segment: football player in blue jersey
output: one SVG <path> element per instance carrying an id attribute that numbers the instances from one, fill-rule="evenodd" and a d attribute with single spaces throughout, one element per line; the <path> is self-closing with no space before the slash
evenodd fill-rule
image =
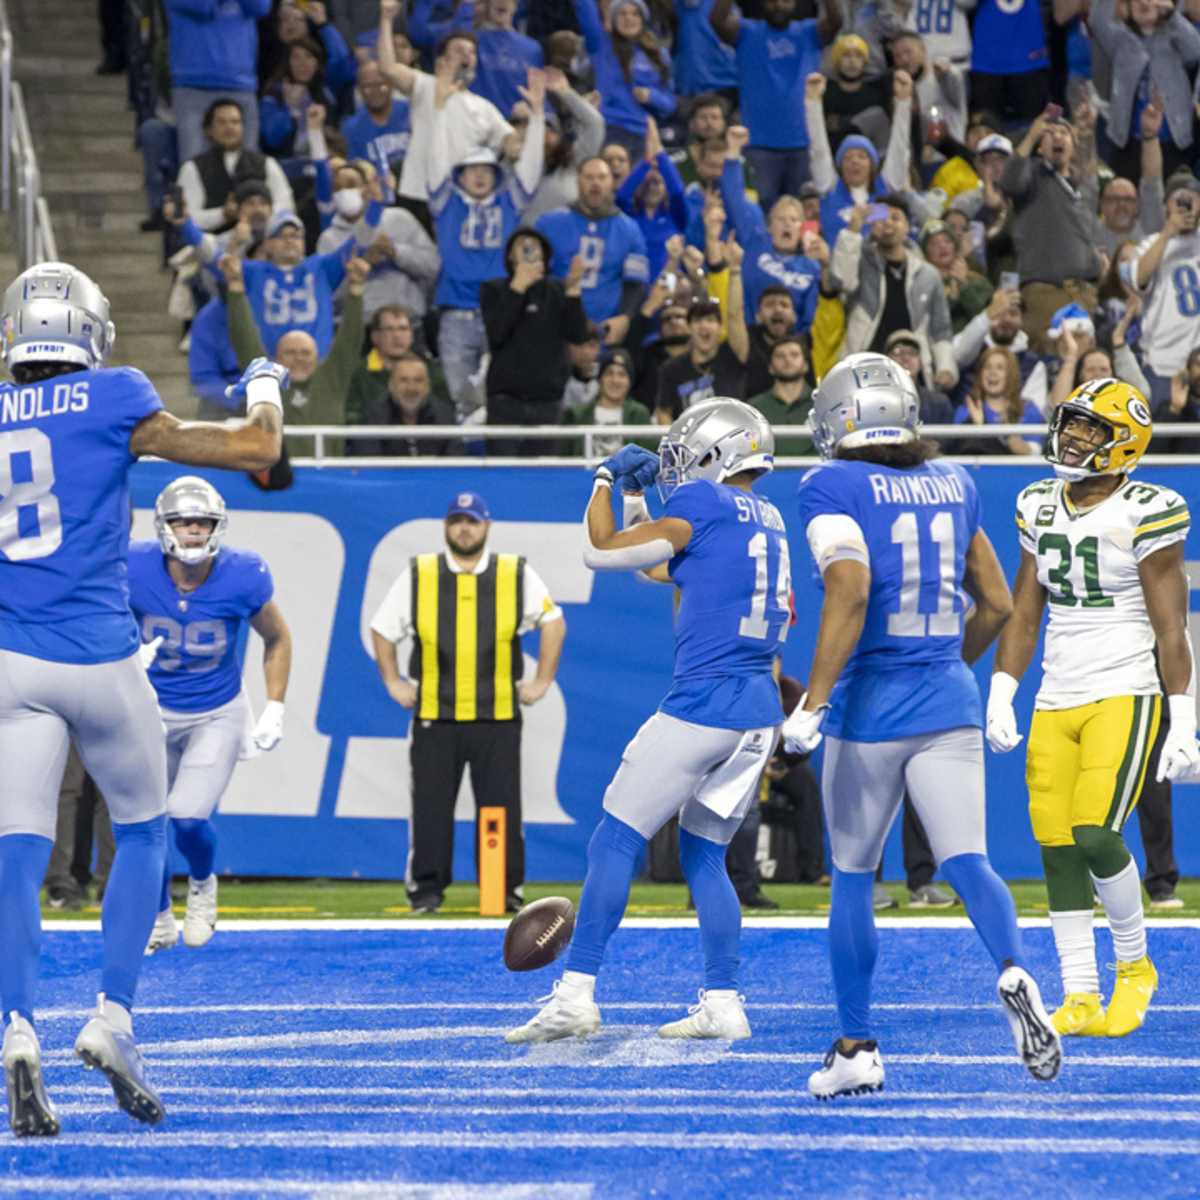
<path id="1" fill-rule="evenodd" d="M 595 570 L 639 570 L 679 588 L 673 682 L 667 695 L 627 748 L 603 799 L 604 814 L 589 843 L 587 872 L 565 972 L 545 1006 L 527 1024 L 506 1034 L 508 1042 L 538 1042 L 593 1033 L 602 1023 L 593 990 L 607 943 L 624 913 L 636 864 L 648 841 L 673 815 L 679 814 L 681 863 L 696 905 L 705 960 L 705 984 L 688 1016 L 659 1028 L 660 1037 L 737 1039 L 751 1036 L 737 985 L 741 915 L 738 898 L 725 868 L 726 848 L 756 797 L 759 779 L 774 749 L 783 715 L 772 666 L 789 629 L 790 568 L 785 525 L 775 506 L 751 492 L 756 478 L 774 469 L 772 428 L 757 410 L 735 399 L 716 399 L 692 406 L 669 427 L 658 456 L 629 445 L 598 468 L 586 519 L 585 563 Z M 640 493 L 657 478 L 666 503 L 664 516 L 652 521 Z M 610 494 L 618 479 L 626 491 L 625 529 L 616 531 Z"/>
<path id="2" fill-rule="evenodd" d="M 255 553 L 222 546 L 228 520 L 224 499 L 210 483 L 196 476 L 184 476 L 167 485 L 154 504 L 157 541 L 133 542 L 129 554 L 130 605 L 144 641 L 143 653 L 167 733 L 167 810 L 178 846 L 189 865 L 189 885 L 182 940 L 190 947 L 204 946 L 212 937 L 217 919 L 217 879 L 213 869 L 216 846 L 212 817 L 239 758 L 275 748 L 282 736 L 284 704 L 292 657 L 292 635 L 273 597 L 273 583 L 267 564 Z M 247 623 L 263 638 L 267 704 L 250 734 L 250 708 L 241 685 Z M 172 948 L 180 938 L 170 901 L 170 870 L 168 857 L 158 915 L 145 953 Z"/>
<path id="3" fill-rule="evenodd" d="M 98 1008 L 74 1044 L 80 1059 L 107 1074 L 119 1106 L 141 1122 L 156 1123 L 165 1107 L 147 1080 L 133 1036 L 131 1011 L 143 953 L 158 907 L 165 855 L 166 757 L 158 706 L 137 654 L 140 638 L 128 605 L 129 470 L 140 455 L 246 471 L 273 466 L 281 451 L 283 368 L 262 358 L 251 364 L 234 389 L 247 400 L 248 420 L 225 425 L 180 421 L 166 412 L 150 380 L 135 368 L 103 368 L 115 335 L 107 300 L 89 277 L 65 263 L 44 263 L 27 270 L 7 288 L 0 311 L 0 346 L 15 382 L 0 384 L 0 779 L 0 1001 L 5 1029 L 2 1049 L 10 1123 L 17 1136 L 55 1135 L 60 1124 L 42 1083 L 40 1049 L 33 1022 L 40 933 L 39 890 L 55 837 L 58 788 L 71 740 L 108 804 L 117 849 L 102 910 L 103 971 Z"/>
<path id="4" fill-rule="evenodd" d="M 817 1099 L 881 1090 L 885 1071 L 870 1025 L 870 985 L 879 946 L 872 909 L 872 885 L 885 840 L 907 789 L 945 876 L 958 893 L 999 972 L 998 990 L 1022 1059 L 1036 1079 L 1054 1079 L 1061 1065 L 1061 1046 L 1024 959 L 1012 895 L 987 861 L 981 699 L 970 667 L 996 638 L 1012 610 L 1011 594 L 991 544 L 981 526 L 974 480 L 962 467 L 933 458 L 937 448 L 919 437 L 918 396 L 909 374 L 883 355 L 862 352 L 845 358 L 825 376 L 815 394 L 811 419 L 814 442 L 826 462 L 805 475 L 800 488 L 800 515 L 825 594 L 807 693 L 782 727 L 785 749 L 809 753 L 826 736 L 822 791 L 834 869 L 829 931 L 832 970 L 842 1034 L 808 1084 Z"/>

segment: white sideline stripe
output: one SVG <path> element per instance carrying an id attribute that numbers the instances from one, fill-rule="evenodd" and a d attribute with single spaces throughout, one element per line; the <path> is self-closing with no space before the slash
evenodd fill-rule
<path id="1" fill-rule="evenodd" d="M 323 920 L 239 919 L 222 917 L 219 933 L 355 931 L 453 931 L 507 928 L 508 918 L 466 918 L 442 920 L 413 919 L 349 919 L 331 918 Z M 881 917 L 877 922 L 878 929 L 931 929 L 974 930 L 970 920 L 964 917 Z M 825 930 L 828 925 L 828 916 L 794 916 L 790 917 L 743 917 L 742 928 Z M 698 929 L 697 918 L 625 917 L 620 928 L 633 929 Z M 87 920 L 56 920 L 43 922 L 43 932 L 100 933 L 100 924 L 98 918 Z M 1144 924 L 1149 928 L 1200 929 L 1200 918 L 1161 918 L 1147 917 Z M 1017 924 L 1022 928 L 1050 928 L 1049 917 L 1020 917 Z M 1096 927 L 1107 928 L 1107 920 L 1098 913 L 1095 918 Z"/>
<path id="2" fill-rule="evenodd" d="M 793 1100 L 797 1089 L 663 1088 L 487 1087 L 448 1087 L 343 1086 L 249 1087 L 169 1084 L 160 1089 L 166 1096 L 248 1098 L 293 1097 L 434 1098 L 441 1101 L 564 1097 L 600 1100 L 620 1100 L 629 1104 L 645 1099 L 657 1100 L 711 1098 L 765 1100 Z M 987 1091 L 892 1092 L 862 1102 L 865 1106 L 853 1110 L 862 1113 L 875 1106 L 934 1102 L 949 1103 L 978 1100 L 1052 1106 L 1115 1103 L 1114 1093 L 1069 1093 L 991 1090 Z M 1168 1104 L 1180 1103 L 1200 1105 L 1200 1091 L 1188 1093 L 1122 1092 L 1120 1100 Z M 97 1085 L 55 1084 L 54 1096 L 95 1096 Z M 111 1104 L 106 1104 L 103 1111 L 111 1111 Z"/>
<path id="3" fill-rule="evenodd" d="M 472 1183 L 468 1185 L 453 1183 L 426 1184 L 384 1181 L 346 1182 L 323 1179 L 304 1181 L 267 1181 L 259 1179 L 112 1177 L 67 1178 L 55 1175 L 0 1178 L 0 1193 L 45 1191 L 50 1196 L 68 1184 L 72 1196 L 94 1191 L 106 1196 L 134 1193 L 195 1192 L 201 1195 L 287 1195 L 318 1196 L 325 1200 L 366 1197 L 370 1200 L 474 1200 L 477 1196 L 489 1200 L 590 1200 L 594 1193 L 592 1184 L 546 1182 L 526 1184 Z"/>
<path id="4" fill-rule="evenodd" d="M 591 1117 L 665 1116 L 685 1119 L 699 1116 L 716 1118 L 728 1125 L 750 1117 L 786 1116 L 829 1120 L 848 1119 L 858 1122 L 874 1120 L 901 1121 L 973 1121 L 979 1119 L 1065 1124 L 1155 1122 L 1200 1123 L 1200 1113 L 1158 1108 L 1133 1109 L 1116 1107 L 1078 1112 L 1039 1110 L 1023 1107 L 966 1108 L 889 1108 L 881 1102 L 844 1106 L 820 1104 L 810 1100 L 800 1104 L 740 1106 L 732 1113 L 728 1104 L 690 1104 L 685 1108 L 672 1104 L 630 1106 L 623 1104 L 566 1106 L 559 1104 L 532 1105 L 462 1106 L 431 1113 L 428 1104 L 341 1104 L 324 1101 L 289 1104 L 206 1105 L 171 1102 L 169 1115 L 198 1115 L 212 1118 L 254 1116 L 277 1117 L 323 1114 L 337 1115 L 422 1114 L 437 1122 L 457 1121 L 465 1117 L 523 1117 L 538 1116 Z M 112 1101 L 106 1102 L 56 1104 L 57 1111 L 64 1115 L 110 1114 Z"/>
<path id="5" fill-rule="evenodd" d="M 10 1165 L 17 1163 L 18 1157 L 67 1148 L 144 1150 L 157 1154 L 169 1149 L 204 1147 L 233 1150 L 283 1148 L 293 1151 L 341 1149 L 410 1148 L 460 1150 L 480 1149 L 516 1153 L 554 1149 L 659 1150 L 692 1152 L 701 1150 L 887 1153 L 910 1152 L 1076 1155 L 1105 1155 L 1167 1157 L 1200 1157 L 1200 1140 L 1165 1139 L 989 1137 L 904 1135 L 900 1136 L 718 1133 L 685 1133 L 662 1131 L 594 1133 L 551 1132 L 534 1128 L 491 1133 L 467 1131 L 428 1132 L 406 1131 L 376 1132 L 313 1131 L 168 1132 L 121 1134 L 84 1133 L 62 1135 L 53 1139 L 21 1139 L 7 1150 Z"/>
<path id="6" fill-rule="evenodd" d="M 698 1067 L 752 1065 L 763 1060 L 811 1065 L 823 1059 L 826 1047 L 799 1054 L 730 1052 L 718 1053 L 717 1057 L 701 1057 L 702 1044 L 696 1044 L 695 1053 L 635 1062 L 621 1048 L 630 1046 L 628 1042 L 613 1042 L 608 1057 L 589 1060 L 577 1056 L 552 1058 L 533 1054 L 510 1058 L 478 1059 L 311 1058 L 147 1057 L 151 1068 L 256 1068 L 278 1070 L 307 1070 L 320 1069 L 437 1072 L 466 1071 L 536 1071 L 564 1069 L 576 1071 L 599 1070 L 675 1070 Z M 1104 1067 L 1175 1069 L 1193 1070 L 1200 1066 L 1200 1058 L 1105 1055 L 1088 1056 L 1076 1055 L 1069 1058 L 1071 1071 Z M 989 1066 L 1020 1067 L 1015 1053 L 996 1055 L 886 1054 L 886 1065 Z M 43 1054 L 43 1063 L 48 1069 L 79 1065 L 71 1052 L 58 1051 Z M 664 1039 L 646 1039 L 647 1048 L 664 1046 Z M 571 1049 L 560 1042 L 536 1049 Z"/>
<path id="7" fill-rule="evenodd" d="M 425 1002 L 375 1003 L 258 1004 L 252 1003 L 196 1005 L 140 1006 L 135 1010 L 139 1016 L 233 1013 L 354 1012 L 416 1012 L 445 1010 L 481 1012 L 527 1011 L 536 1007 L 533 1001 L 438 1001 Z M 999 1011 L 1001 1004 L 997 1001 L 982 1003 L 871 1003 L 872 1011 L 956 1012 Z M 603 1011 L 656 1011 L 677 1009 L 687 998 L 676 998 L 657 1001 L 603 1001 Z M 745 1006 L 748 1011 L 792 1011 L 834 1012 L 836 1006 L 831 1003 L 787 1002 L 749 1002 Z M 37 1021 L 90 1018 L 95 1012 L 94 1006 L 86 1008 L 55 1008 L 37 1012 Z M 1152 1006 L 1156 1013 L 1171 1012 L 1200 1013 L 1200 1004 L 1156 1004 Z"/>

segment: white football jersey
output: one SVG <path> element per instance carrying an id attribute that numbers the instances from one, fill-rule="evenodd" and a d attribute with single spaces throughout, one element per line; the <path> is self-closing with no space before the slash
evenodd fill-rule
<path id="1" fill-rule="evenodd" d="M 1021 547 L 1037 558 L 1037 578 L 1047 592 L 1049 617 L 1045 638 L 1042 684 L 1035 702 L 1037 709 L 1073 708 L 1113 696 L 1158 694 L 1161 690 L 1154 663 L 1155 638 L 1145 602 L 1137 565 L 1147 556 L 1186 537 L 1190 521 L 1187 504 L 1178 493 L 1160 485 L 1129 480 L 1100 504 L 1080 512 L 1070 501 L 1064 480 L 1048 479 L 1028 486 L 1018 497 L 1016 519 Z"/>
<path id="2" fill-rule="evenodd" d="M 1200 232 L 1171 237 L 1159 266 L 1143 293 L 1144 309 L 1141 320 L 1141 348 L 1151 369 L 1159 376 L 1169 377 L 1185 367 L 1190 352 L 1195 347 L 1197 321 L 1200 316 Z M 1128 266 L 1130 282 L 1136 281 L 1137 264 L 1157 238 L 1156 233 L 1142 240 Z"/>

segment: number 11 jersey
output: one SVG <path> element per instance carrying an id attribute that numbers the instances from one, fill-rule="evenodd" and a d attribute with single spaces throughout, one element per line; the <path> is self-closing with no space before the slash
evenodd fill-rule
<path id="1" fill-rule="evenodd" d="M 815 518 L 829 515 L 853 520 L 867 548 L 871 578 L 867 613 L 861 637 L 831 696 L 831 709 L 822 727 L 826 733 L 852 741 L 880 742 L 967 726 L 982 727 L 982 706 L 975 676 L 961 658 L 966 601 L 961 587 L 967 550 L 979 527 L 980 507 L 974 481 L 959 465 L 937 460 L 907 470 L 862 461 L 834 460 L 810 471 L 801 482 L 799 503 L 804 532 Z"/>
<path id="2" fill-rule="evenodd" d="M 139 639 L 128 601 L 127 570 L 130 512 L 127 476 L 135 460 L 128 447 L 134 427 L 163 406 L 152 384 L 141 371 L 127 367 L 67 373 L 38 384 L 0 384 L 0 649 L 60 663 L 95 664 L 123 659 L 135 653 Z"/>
<path id="3" fill-rule="evenodd" d="M 1188 506 L 1179 494 L 1164 486 L 1128 480 L 1102 503 L 1081 511 L 1072 504 L 1063 481 L 1051 478 L 1027 486 L 1017 500 L 1016 520 L 1021 548 L 1036 557 L 1038 581 L 1047 592 L 1049 616 L 1044 647 L 1042 684 L 1034 704 L 1038 709 L 1057 710 L 1073 708 L 1115 696 L 1155 695 L 1161 692 L 1154 660 L 1155 637 L 1145 603 L 1138 565 L 1152 553 L 1185 539 L 1190 523 Z"/>

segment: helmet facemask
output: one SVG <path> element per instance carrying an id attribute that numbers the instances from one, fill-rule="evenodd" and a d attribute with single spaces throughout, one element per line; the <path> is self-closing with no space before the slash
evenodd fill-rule
<path id="1" fill-rule="evenodd" d="M 216 557 L 219 552 L 228 522 L 224 501 L 216 490 L 199 478 L 185 477 L 168 486 L 158 498 L 155 505 L 155 527 L 159 542 L 164 554 L 185 564 L 194 566 Z M 171 525 L 175 522 L 196 520 L 211 521 L 212 526 L 204 542 L 196 546 L 185 546 Z"/>
<path id="2" fill-rule="evenodd" d="M 1074 482 L 1098 475 L 1122 473 L 1133 468 L 1127 466 L 1113 466 L 1113 452 L 1130 437 L 1128 432 L 1085 408 L 1068 402 L 1058 406 L 1051 417 L 1045 456 L 1059 478 Z M 1067 433 L 1067 427 L 1073 420 L 1081 421 L 1099 433 L 1099 439 L 1084 443 L 1077 435 Z"/>

